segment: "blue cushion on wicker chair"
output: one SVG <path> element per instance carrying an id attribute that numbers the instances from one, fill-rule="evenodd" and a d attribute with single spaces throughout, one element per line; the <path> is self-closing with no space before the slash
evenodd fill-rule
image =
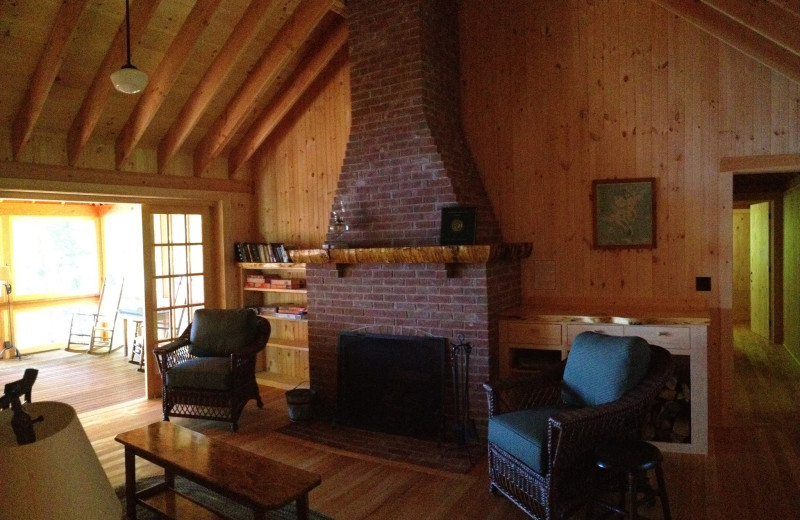
<path id="1" fill-rule="evenodd" d="M 539 473 L 545 473 L 547 468 L 547 426 L 549 417 L 561 411 L 571 408 L 567 406 L 527 409 L 496 415 L 490 419 L 489 424 L 488 440 L 512 455 L 523 463 Z"/>
<path id="2" fill-rule="evenodd" d="M 209 309 L 199 309 L 194 312 L 190 337 L 191 343 L 190 352 L 192 356 L 205 357 L 228 356 L 233 353 L 240 351 L 242 347 L 248 345 L 256 337 L 258 314 L 252 309 L 245 308 L 233 310 Z"/>
<path id="3" fill-rule="evenodd" d="M 585 332 L 578 335 L 573 341 L 564 372 L 562 398 L 566 404 L 578 407 L 601 405 L 618 399 L 642 380 L 648 371 L 650 363 L 650 349 L 648 344 L 643 338 L 632 336 L 627 337 L 606 335 L 592 332 Z"/>

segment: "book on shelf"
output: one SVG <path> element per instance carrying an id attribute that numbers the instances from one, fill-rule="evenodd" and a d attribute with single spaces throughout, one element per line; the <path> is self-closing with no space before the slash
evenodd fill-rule
<path id="1" fill-rule="evenodd" d="M 280 305 L 274 310 L 280 314 L 297 314 L 302 315 L 307 313 L 307 307 L 303 306 L 295 305 Z"/>
<path id="2" fill-rule="evenodd" d="M 234 244 L 234 253 L 236 262 L 243 263 L 291 263 L 291 258 L 286 248 L 283 243 L 244 242 L 238 242 Z"/>
<path id="3" fill-rule="evenodd" d="M 270 287 L 276 289 L 301 289 L 305 287 L 305 281 L 301 279 L 271 279 L 270 282 Z"/>

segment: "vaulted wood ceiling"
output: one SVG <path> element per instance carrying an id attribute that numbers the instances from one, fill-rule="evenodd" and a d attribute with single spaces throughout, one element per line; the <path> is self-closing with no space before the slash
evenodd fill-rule
<path id="1" fill-rule="evenodd" d="M 191 156 L 192 174 L 203 178 L 213 161 L 226 161 L 228 178 L 247 176 L 244 166 L 333 57 L 346 48 L 345 0 L 131 0 L 132 63 L 151 77 L 147 88 L 136 96 L 115 92 L 108 76 L 125 63 L 125 0 L 0 0 L 0 136 L 9 136 L 11 152 L 5 161 L 36 162 L 28 148 L 33 135 L 43 135 L 65 149 L 66 163 L 78 167 L 95 142 L 114 147 L 114 168 L 126 171 L 137 148 L 157 150 L 157 172 L 165 173 L 180 154 Z M 800 0 L 650 0 L 792 80 L 800 84 Z"/>
<path id="2" fill-rule="evenodd" d="M 137 95 L 123 95 L 114 89 L 108 77 L 125 63 L 125 0 L 0 0 L 0 124 L 9 130 L 13 161 L 25 161 L 30 139 L 36 132 L 63 140 L 69 165 L 79 165 L 90 143 L 113 143 L 116 169 L 124 169 L 137 146 L 157 150 L 158 172 L 164 172 L 179 153 L 192 154 L 193 175 L 202 177 L 213 160 L 227 159 L 230 178 L 241 168 L 335 54 L 347 45 L 343 1 L 329 0 L 131 0 L 131 63 L 151 76 L 145 90 Z"/>

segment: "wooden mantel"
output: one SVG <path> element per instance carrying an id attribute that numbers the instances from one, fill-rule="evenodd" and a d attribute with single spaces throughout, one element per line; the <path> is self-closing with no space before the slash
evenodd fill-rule
<path id="1" fill-rule="evenodd" d="M 335 263 L 341 272 L 344 266 L 353 264 L 374 263 L 392 263 L 405 264 L 428 263 L 455 264 L 491 263 L 497 261 L 508 261 L 529 257 L 532 252 L 532 243 L 516 243 L 510 244 L 462 245 L 356 248 L 341 248 L 294 250 L 288 251 L 294 263 Z"/>

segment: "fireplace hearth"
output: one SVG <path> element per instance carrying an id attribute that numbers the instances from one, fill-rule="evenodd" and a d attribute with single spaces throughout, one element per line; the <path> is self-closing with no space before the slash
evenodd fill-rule
<path id="1" fill-rule="evenodd" d="M 443 436 L 445 373 L 445 356 L 449 342 L 446 338 L 427 336 L 404 336 L 340 332 L 338 336 L 338 396 L 335 420 L 337 424 L 427 440 L 439 439 Z"/>

